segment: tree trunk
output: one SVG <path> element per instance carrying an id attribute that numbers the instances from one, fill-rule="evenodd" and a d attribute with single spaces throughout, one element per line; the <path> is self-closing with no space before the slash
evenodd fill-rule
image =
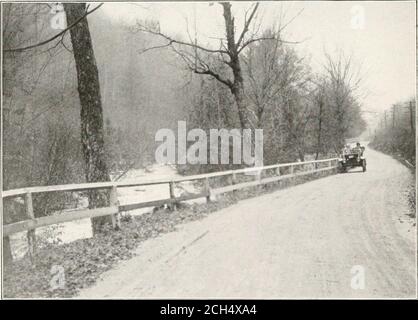
<path id="1" fill-rule="evenodd" d="M 317 149 L 316 153 L 315 160 L 318 160 L 320 149 L 321 151 L 321 140 L 322 122 L 322 112 L 323 104 L 322 99 L 319 103 L 319 117 L 318 130 L 317 145 Z"/>
<path id="2" fill-rule="evenodd" d="M 301 162 L 304 162 L 305 161 L 304 156 L 304 152 L 300 149 L 298 147 L 298 151 L 299 157 Z"/>
<path id="3" fill-rule="evenodd" d="M 251 121 L 251 115 L 247 107 L 244 96 L 244 88 L 243 84 L 239 83 L 235 84 L 234 83 L 234 87 L 231 91 L 233 95 L 237 105 L 238 111 L 241 127 L 243 129 L 252 129 L 254 126 Z"/>
<path id="4" fill-rule="evenodd" d="M 241 127 L 243 129 L 249 128 L 253 128 L 253 125 L 251 121 L 251 112 L 247 108 L 245 101 L 244 94 L 244 80 L 242 75 L 242 71 L 240 63 L 238 50 L 237 45 L 235 42 L 235 32 L 234 19 L 231 12 L 231 4 L 228 2 L 222 2 L 221 5 L 223 6 L 227 43 L 228 51 L 230 54 L 230 61 L 228 64 L 232 70 L 233 76 L 234 77 L 232 85 L 230 88 L 236 102 L 238 110 Z"/>
<path id="5" fill-rule="evenodd" d="M 101 100 L 98 71 L 94 54 L 87 18 L 84 18 L 74 27 L 70 31 L 73 52 L 76 66 L 78 83 L 78 89 L 81 107 L 81 138 L 84 161 L 85 161 L 85 176 L 87 182 L 99 182 L 110 181 L 110 178 L 104 155 L 104 133 L 103 114 Z M 69 26 L 86 13 L 86 3 L 64 3 L 67 20 Z M 105 207 L 109 205 L 109 191 L 89 191 L 89 208 Z M 106 224 L 111 224 L 111 216 L 92 218 L 93 230 L 94 234 L 101 232 Z"/>

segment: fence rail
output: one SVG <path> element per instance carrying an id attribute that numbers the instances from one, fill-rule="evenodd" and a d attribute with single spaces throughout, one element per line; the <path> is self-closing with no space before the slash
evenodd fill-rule
<path id="1" fill-rule="evenodd" d="M 120 227 L 118 216 L 120 212 L 143 208 L 170 205 L 173 209 L 178 202 L 202 198 L 209 202 L 211 195 L 216 195 L 233 191 L 240 189 L 274 182 L 304 175 L 331 170 L 337 167 L 338 157 L 328 159 L 272 165 L 261 167 L 256 167 L 225 171 L 168 179 L 116 182 L 105 182 L 34 187 L 2 191 L 2 199 L 24 197 L 27 220 L 9 224 L 3 225 L 3 238 L 15 233 L 28 231 L 29 252 L 32 256 L 35 251 L 35 229 L 40 227 L 87 218 L 111 215 L 114 227 Z M 39 193 L 62 192 L 75 192 L 93 190 L 110 188 L 110 206 L 101 208 L 79 210 L 58 215 L 35 218 L 33 210 L 32 194 Z M 159 184 L 168 184 L 170 197 L 165 199 L 120 205 L 117 199 L 117 188 L 157 185 Z M 179 182 L 204 180 L 204 191 L 199 193 L 176 197 L 174 193 L 174 185 Z M 230 184 L 222 187 L 210 188 L 210 178 L 230 176 Z M 237 174 L 255 173 L 254 181 L 237 183 Z M 276 169 L 273 176 L 263 177 L 264 171 Z M 289 168 L 288 173 L 283 175 L 279 172 L 281 168 Z M 325 164 L 326 166 L 319 168 L 320 164 Z"/>

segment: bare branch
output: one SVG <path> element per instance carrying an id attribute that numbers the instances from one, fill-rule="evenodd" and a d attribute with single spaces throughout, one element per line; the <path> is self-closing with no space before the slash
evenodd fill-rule
<path id="1" fill-rule="evenodd" d="M 201 58 L 198 54 L 195 56 L 190 53 L 183 50 L 176 49 L 174 46 L 171 46 L 172 50 L 184 61 L 188 69 L 196 74 L 209 75 L 211 76 L 231 89 L 234 84 L 228 79 L 223 78 L 220 74 L 216 72 L 205 62 Z"/>
<path id="2" fill-rule="evenodd" d="M 257 2 L 254 7 L 252 13 L 251 11 L 250 17 L 246 21 L 244 25 L 244 28 L 236 44 L 236 47 L 239 47 L 241 43 L 242 42 L 245 35 L 248 31 L 249 30 L 249 26 L 251 23 L 258 8 L 259 4 L 258 2 Z"/>
<path id="3" fill-rule="evenodd" d="M 19 48 L 7 49 L 3 49 L 4 52 L 20 52 L 44 45 L 56 39 L 61 36 L 69 30 L 71 29 L 90 14 L 99 9 L 104 3 L 102 3 L 95 8 L 91 10 L 86 12 L 83 16 L 78 19 L 73 23 L 65 29 L 48 39 L 36 44 L 24 47 Z"/>
<path id="4" fill-rule="evenodd" d="M 278 31 L 279 32 L 283 31 L 287 26 L 291 23 L 302 13 L 304 9 L 302 8 L 299 12 L 286 23 L 283 26 L 282 25 Z"/>
<path id="5" fill-rule="evenodd" d="M 171 41 L 168 43 L 163 45 L 150 47 L 144 49 L 138 52 L 141 54 L 145 53 L 146 52 L 151 50 L 165 48 L 171 46 L 173 42 Z"/>
<path id="6" fill-rule="evenodd" d="M 210 75 L 214 78 L 220 82 L 224 84 L 230 88 L 234 87 L 233 86 L 232 82 L 228 79 L 224 79 L 218 74 L 209 69 L 203 70 L 205 71 L 200 71 L 196 69 L 193 71 L 198 74 L 203 74 Z"/>
<path id="7" fill-rule="evenodd" d="M 165 34 L 161 33 L 160 31 L 156 31 L 152 30 L 151 29 L 137 23 L 138 29 L 139 27 L 138 31 L 148 33 L 150 34 L 159 36 L 169 41 L 169 43 L 167 46 L 175 43 L 178 44 L 194 48 L 210 53 L 217 53 L 230 54 L 226 51 L 221 49 L 210 49 L 194 43 L 185 42 L 180 40 L 174 39 Z"/>

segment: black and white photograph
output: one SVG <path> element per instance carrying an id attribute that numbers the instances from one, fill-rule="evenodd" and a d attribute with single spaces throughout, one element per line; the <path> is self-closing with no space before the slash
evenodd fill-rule
<path id="1" fill-rule="evenodd" d="M 7 300 L 27 299 L 70 300 L 225 300 L 225 304 L 206 304 L 204 308 L 163 304 L 155 316 L 179 315 L 185 318 L 201 315 L 254 315 L 258 312 L 255 300 L 417 300 L 416 151 L 416 18 L 416 1 L 195 1 L 75 2 L 1 1 L 1 171 L 2 195 L 1 298 Z M 253 303 L 226 304 L 227 299 L 253 299 Z"/>

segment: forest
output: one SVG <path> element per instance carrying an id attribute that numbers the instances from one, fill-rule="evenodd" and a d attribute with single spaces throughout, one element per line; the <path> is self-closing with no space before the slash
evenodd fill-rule
<path id="1" fill-rule="evenodd" d="M 307 59 L 298 55 L 294 48 L 298 44 L 289 44 L 281 40 L 280 29 L 268 25 L 256 33 L 250 19 L 241 41 L 236 34 L 234 39 L 242 44 L 229 50 L 236 52 L 235 63 L 239 63 L 240 75 L 234 75 L 235 69 L 225 61 L 227 54 L 219 50 L 188 46 L 189 41 L 178 36 L 171 46 L 167 46 L 167 36 L 152 29 L 159 24 L 155 21 L 143 21 L 134 26 L 114 23 L 101 14 L 100 9 L 88 16 L 90 30 L 99 75 L 100 91 L 103 108 L 105 152 L 106 162 L 110 172 L 119 172 L 127 169 L 146 166 L 154 161 L 155 144 L 154 135 L 159 128 L 176 128 L 177 121 L 186 120 L 189 128 L 243 128 L 247 126 L 264 129 L 265 165 L 286 161 L 302 160 L 311 154 L 317 158 L 339 150 L 345 138 L 356 137 L 365 129 L 356 92 L 359 85 L 358 71 L 348 56 L 341 52 L 336 59 L 328 55 L 321 74 L 312 73 Z M 10 50 L 37 43 L 56 33 L 49 25 L 51 15 L 49 6 L 44 4 L 4 4 L 3 112 L 4 138 L 4 189 L 84 181 L 82 153 L 80 137 L 80 104 L 77 88 L 77 75 L 69 32 L 44 45 L 25 50 Z M 223 169 L 202 167 L 190 170 L 206 171 Z"/>
<path id="2" fill-rule="evenodd" d="M 415 123 L 416 115 L 416 103 L 415 98 L 411 98 L 411 99 L 394 104 L 390 109 L 384 111 L 379 120 L 379 124 L 370 144 L 374 148 L 385 153 L 393 155 L 400 158 L 402 160 L 406 160 L 410 167 L 415 167 L 416 159 L 415 133 L 416 127 Z"/>
<path id="3" fill-rule="evenodd" d="M 132 23 L 110 20 L 101 10 L 102 5 L 66 4 L 57 9 L 46 3 L 7 3 L 3 5 L 3 190 L 27 187 L 116 180 L 131 170 L 151 166 L 155 161 L 156 133 L 160 128 L 176 129 L 179 121 L 186 121 L 189 129 L 262 129 L 264 133 L 264 165 L 324 158 L 337 154 L 348 138 L 358 137 L 367 127 L 362 115 L 359 90 L 361 86 L 361 71 L 350 55 L 338 50 L 334 53 L 324 52 L 325 61 L 320 72 L 313 72 L 308 58 L 296 50 L 297 42 L 286 41 L 283 33 L 289 23 L 298 23 L 298 17 L 265 26 L 258 17 L 259 3 L 250 4 L 242 26 L 235 25 L 234 4 L 224 2 L 216 5 L 222 7 L 225 37 L 213 42 L 201 43 L 191 35 L 171 34 L 169 30 L 161 30 L 159 21 L 145 18 Z M 66 196 L 37 195 L 33 198 L 35 217 L 46 216 L 60 209 L 73 199 Z M 183 175 L 226 170 L 240 165 L 189 165 L 177 165 L 177 171 Z M 88 196 L 90 208 L 106 206 L 108 195 L 92 191 Z M 51 28 L 51 12 L 65 14 L 68 26 L 62 31 Z M 23 219 L 13 210 L 5 210 L 5 224 Z M 97 232 L 107 218 L 95 218 Z"/>

